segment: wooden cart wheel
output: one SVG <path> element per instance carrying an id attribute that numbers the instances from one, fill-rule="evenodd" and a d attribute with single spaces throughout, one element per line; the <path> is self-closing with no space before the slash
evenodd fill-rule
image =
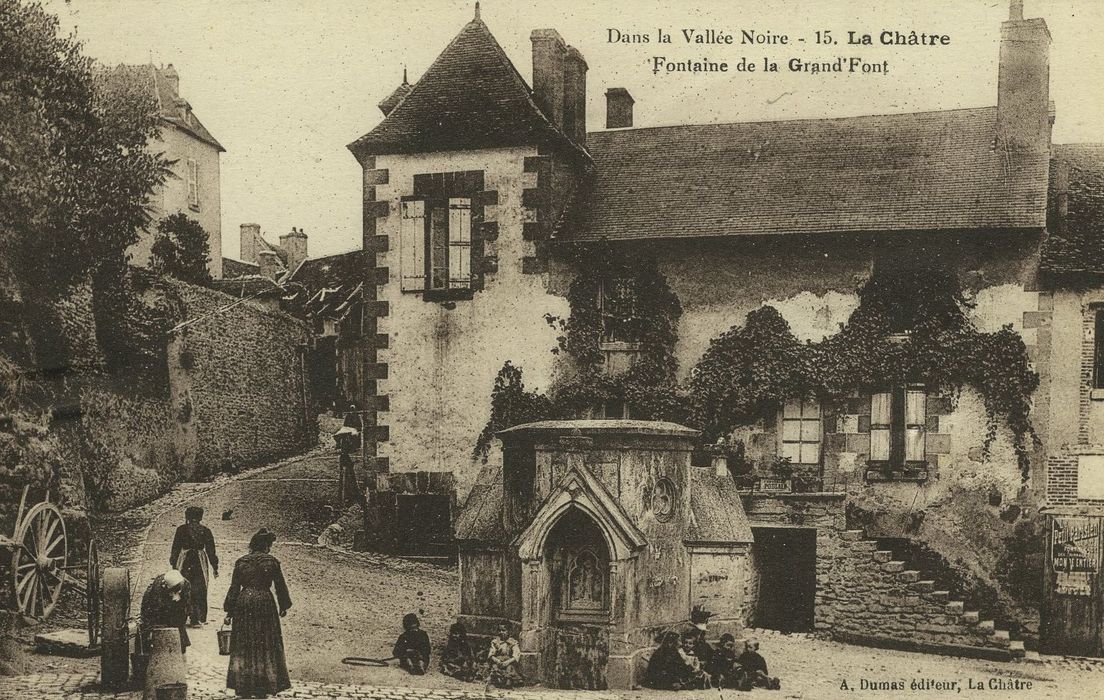
<path id="1" fill-rule="evenodd" d="M 89 645 L 93 648 L 99 644 L 101 635 L 101 571 L 96 543 L 93 539 L 88 546 L 86 569 L 86 581 L 85 590 Z"/>
<path id="2" fill-rule="evenodd" d="M 18 525 L 13 539 L 15 547 L 12 556 L 12 574 L 17 608 L 25 615 L 38 620 L 46 619 L 53 611 L 62 591 L 64 572 L 67 560 L 67 540 L 65 523 L 59 509 L 51 503 L 44 501 L 32 507 Z"/>

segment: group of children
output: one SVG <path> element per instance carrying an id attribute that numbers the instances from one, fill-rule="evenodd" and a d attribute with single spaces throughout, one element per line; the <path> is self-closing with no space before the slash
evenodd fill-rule
<path id="1" fill-rule="evenodd" d="M 673 690 L 716 688 L 747 690 L 756 687 L 780 690 L 780 680 L 769 676 L 765 659 L 758 653 L 759 643 L 754 638 L 746 641 L 740 650 L 733 635 L 723 633 L 716 648 L 706 640 L 704 629 L 697 626 L 681 635 L 671 630 L 661 637 L 659 646 L 651 656 L 645 674 L 644 684 L 652 689 Z"/>
<path id="2" fill-rule="evenodd" d="M 485 652 L 477 655 L 468 639 L 465 625 L 456 622 L 450 627 L 448 640 L 440 662 L 441 673 L 465 681 L 486 680 L 489 684 L 502 688 L 518 687 L 526 684 L 518 669 L 521 656 L 520 648 L 517 641 L 510 636 L 506 625 L 499 625 Z M 393 649 L 393 656 L 399 661 L 400 666 L 412 674 L 421 675 L 427 671 L 430 658 L 430 641 L 427 633 L 420 629 L 420 620 L 411 612 L 403 618 L 403 632 L 399 637 Z"/>
<path id="3" fill-rule="evenodd" d="M 769 676 L 765 659 L 758 652 L 758 641 L 753 638 L 742 643 L 743 648 L 738 650 L 737 642 L 732 634 L 723 634 L 715 648 L 706 639 L 704 625 L 697 625 L 681 636 L 675 631 L 666 632 L 648 662 L 644 684 L 650 688 L 668 690 L 719 688 L 749 690 L 753 687 L 780 689 L 780 680 Z M 450 627 L 448 640 L 440 662 L 442 674 L 464 681 L 485 681 L 499 688 L 511 688 L 524 685 L 525 681 L 518 668 L 521 656 L 519 642 L 510 636 L 506 624 L 499 625 L 485 652 L 476 655 L 463 624 L 457 622 Z M 393 648 L 393 656 L 410 674 L 423 675 L 428 669 L 431 651 L 429 635 L 421 629 L 418 617 L 411 612 L 403 617 L 403 631 Z"/>

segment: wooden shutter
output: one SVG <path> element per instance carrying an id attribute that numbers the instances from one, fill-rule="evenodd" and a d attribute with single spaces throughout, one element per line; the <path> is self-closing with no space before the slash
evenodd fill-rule
<path id="1" fill-rule="evenodd" d="M 910 462 L 915 461 L 924 461 L 925 452 L 926 400 L 926 391 L 922 388 L 910 388 L 905 391 L 905 460 Z"/>
<path id="2" fill-rule="evenodd" d="M 451 198 L 449 202 L 449 244 L 448 257 L 449 263 L 448 286 L 452 289 L 466 289 L 471 287 L 471 253 L 472 249 L 471 228 L 471 200 L 466 198 Z"/>
<path id="3" fill-rule="evenodd" d="M 425 280 L 425 202 L 421 200 L 402 201 L 402 212 L 400 232 L 400 247 L 401 289 L 405 291 L 420 291 L 426 289 Z"/>
<path id="4" fill-rule="evenodd" d="M 186 162 L 186 172 L 188 192 L 188 200 L 190 205 L 194 206 L 198 206 L 199 202 L 198 183 L 198 164 L 196 160 L 189 158 Z"/>
<path id="5" fill-rule="evenodd" d="M 892 398 L 889 392 L 874 393 L 871 398 L 870 454 L 868 458 L 872 461 L 888 461 L 890 456 L 891 406 Z"/>

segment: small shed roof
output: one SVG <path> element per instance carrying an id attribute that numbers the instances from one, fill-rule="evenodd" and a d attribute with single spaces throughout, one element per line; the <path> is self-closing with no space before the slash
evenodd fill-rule
<path id="1" fill-rule="evenodd" d="M 691 468 L 690 481 L 691 490 L 690 521 L 685 541 L 689 543 L 710 543 L 721 544 L 753 542 L 752 531 L 735 484 L 729 475 L 718 475 L 711 471 L 700 468 Z"/>

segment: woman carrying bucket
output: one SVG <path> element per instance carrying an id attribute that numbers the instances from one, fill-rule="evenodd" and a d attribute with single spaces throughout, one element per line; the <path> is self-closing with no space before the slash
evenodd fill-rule
<path id="1" fill-rule="evenodd" d="M 227 678 L 227 687 L 234 690 L 239 697 L 263 698 L 291 687 L 284 650 L 280 620 L 292 605 L 279 561 L 269 553 L 275 535 L 262 527 L 251 539 L 248 553 L 235 563 L 231 584 L 223 606 L 226 613 L 226 624 L 232 624 L 229 647 L 230 660 Z M 274 586 L 275 599 L 271 593 Z"/>

